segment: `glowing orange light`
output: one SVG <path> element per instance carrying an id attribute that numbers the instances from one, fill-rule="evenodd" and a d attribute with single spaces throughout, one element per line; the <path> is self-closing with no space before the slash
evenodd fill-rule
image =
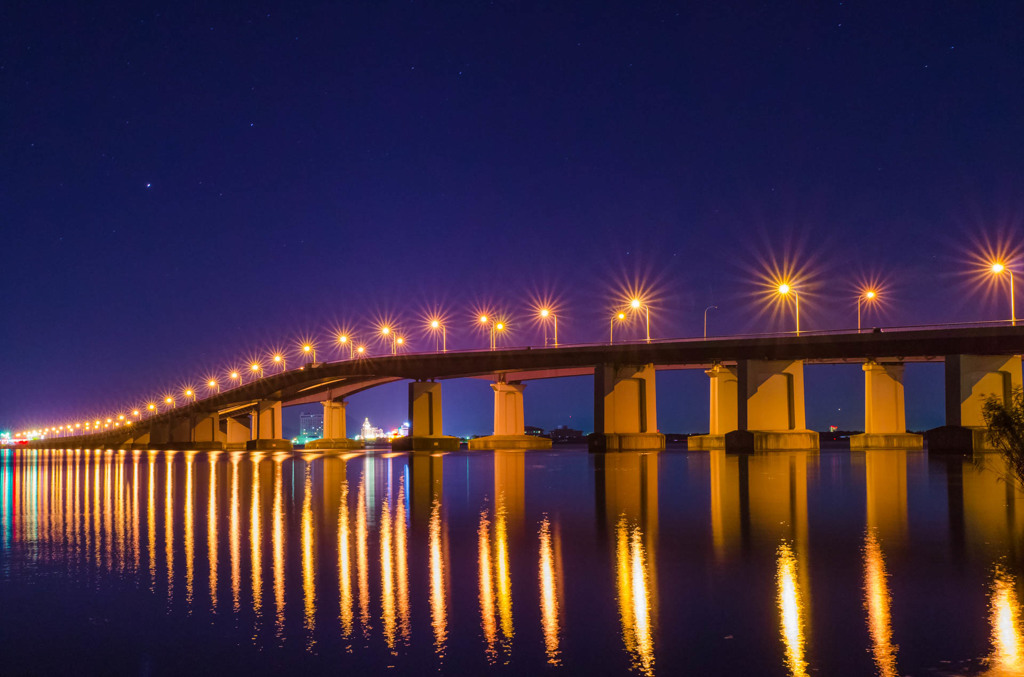
<path id="1" fill-rule="evenodd" d="M 212 380 L 208 381 L 208 385 L 210 388 L 214 388 L 218 385 L 216 380 L 210 379 Z"/>
<path id="2" fill-rule="evenodd" d="M 343 343 L 343 344 L 348 342 L 348 337 L 345 335 L 340 335 L 338 339 L 339 343 Z"/>
<path id="3" fill-rule="evenodd" d="M 626 316 L 625 317 L 625 313 L 621 312 L 620 311 L 617 315 L 617 319 L 622 320 L 624 320 Z"/>
<path id="4" fill-rule="evenodd" d="M 156 405 L 152 403 L 149 403 L 147 406 L 148 410 L 152 411 L 156 409 Z"/>
<path id="5" fill-rule="evenodd" d="M 499 322 L 499 323 L 496 324 L 496 329 L 499 330 L 503 330 L 504 328 L 504 324 Z"/>
<path id="6" fill-rule="evenodd" d="M 173 402 L 173 398 L 168 396 L 168 397 L 165 398 L 165 403 L 170 404 Z"/>
<path id="7" fill-rule="evenodd" d="M 260 369 L 260 365 L 254 362 L 251 366 L 251 370 L 257 373 Z"/>
<path id="8" fill-rule="evenodd" d="M 302 346 L 303 351 L 307 353 L 311 352 L 312 348 L 312 346 L 308 344 L 306 344 Z"/>
<path id="9" fill-rule="evenodd" d="M 540 316 L 544 318 L 546 318 L 550 315 L 550 311 L 547 309 L 541 309 L 540 312 Z"/>
<path id="10" fill-rule="evenodd" d="M 635 309 L 639 309 L 641 305 L 641 301 L 639 299 L 635 298 L 630 301 L 630 303 L 631 307 Z"/>
<path id="11" fill-rule="evenodd" d="M 238 379 L 241 375 L 236 371 L 232 371 L 230 374 L 230 378 L 234 379 Z"/>
<path id="12" fill-rule="evenodd" d="M 430 327 L 434 329 L 436 329 L 440 327 L 440 323 L 439 321 L 435 319 L 430 322 Z"/>
<path id="13" fill-rule="evenodd" d="M 125 418 L 126 417 L 122 414 L 121 414 L 119 415 L 118 416 L 118 420 L 123 421 Z"/>
<path id="14" fill-rule="evenodd" d="M 779 285 L 777 290 L 779 294 L 785 295 L 789 293 L 791 289 L 790 285 L 785 283 L 779 284 Z"/>
<path id="15" fill-rule="evenodd" d="M 400 337 L 397 337 L 396 339 L 396 343 L 400 345 L 404 343 L 404 339 Z"/>
<path id="16" fill-rule="evenodd" d="M 868 300 L 874 299 L 877 295 L 876 291 L 871 290 L 869 290 L 865 292 L 865 298 L 870 299 Z"/>
<path id="17" fill-rule="evenodd" d="M 479 318 L 480 323 L 487 323 L 489 318 L 485 315 L 481 315 Z"/>
<path id="18" fill-rule="evenodd" d="M 185 394 L 186 397 L 191 397 L 195 394 L 194 393 L 191 389 L 186 389 L 184 394 Z"/>
<path id="19" fill-rule="evenodd" d="M 138 416 L 140 415 L 140 411 L 138 410 L 133 410 L 132 413 L 132 415 L 137 417 Z M 77 428 L 77 425 L 76 426 Z"/>
<path id="20" fill-rule="evenodd" d="M 360 346 L 357 348 L 357 352 L 361 354 L 362 354 L 365 352 L 365 348 L 364 346 Z"/>
<path id="21" fill-rule="evenodd" d="M 386 335 L 390 334 L 390 330 L 391 331 L 389 327 L 386 326 L 381 328 L 381 333 L 382 335 Z"/>
<path id="22" fill-rule="evenodd" d="M 283 359 L 281 355 L 277 354 L 273 356 L 273 361 L 277 363 L 280 363 Z"/>
<path id="23" fill-rule="evenodd" d="M 1005 269 L 1005 265 L 1000 262 L 994 262 L 991 266 L 991 272 L 995 274 L 1001 274 Z"/>

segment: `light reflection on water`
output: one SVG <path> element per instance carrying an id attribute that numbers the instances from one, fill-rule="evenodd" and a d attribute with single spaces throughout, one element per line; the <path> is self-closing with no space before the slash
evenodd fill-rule
<path id="1" fill-rule="evenodd" d="M 958 674 L 1024 675 L 1024 629 L 1019 596 L 1024 497 L 1006 478 L 1000 459 L 936 459 L 908 452 L 730 455 L 721 452 L 589 455 L 582 451 L 427 454 L 249 454 L 238 452 L 17 451 L 0 453 L 0 585 L 10 592 L 44 574 L 72 598 L 116 592 L 129 613 L 147 613 L 145 599 L 159 599 L 161 615 L 214 630 L 210 647 L 248 645 L 258 652 L 296 652 L 316 660 L 311 671 L 330 671 L 350 660 L 371 671 L 388 666 L 414 674 L 423 668 L 480 673 L 507 665 L 535 671 L 730 674 L 917 674 L 954 664 Z"/>

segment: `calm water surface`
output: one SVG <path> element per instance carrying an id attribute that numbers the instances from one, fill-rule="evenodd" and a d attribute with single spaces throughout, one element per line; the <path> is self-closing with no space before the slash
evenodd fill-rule
<path id="1" fill-rule="evenodd" d="M 523 452 L 463 452 L 432 456 L 378 453 L 344 455 L 22 450 L 0 452 L 0 639 L 5 673 L 178 674 L 182 673 L 449 674 L 825 675 L 1024 674 L 1024 622 L 1020 606 L 1024 497 L 1004 478 L 999 456 L 937 460 L 924 453 L 831 451 L 744 456 L 670 450 L 659 454 L 591 455 L 580 449 Z"/>

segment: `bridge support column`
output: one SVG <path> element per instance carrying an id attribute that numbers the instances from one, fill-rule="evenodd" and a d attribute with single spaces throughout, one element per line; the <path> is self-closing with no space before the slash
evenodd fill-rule
<path id="1" fill-rule="evenodd" d="M 269 450 L 292 451 L 292 445 L 290 441 L 283 438 L 282 425 L 282 406 L 280 401 L 262 400 L 257 403 L 255 411 L 253 412 L 252 437 L 246 444 L 246 450 Z"/>
<path id="2" fill-rule="evenodd" d="M 709 434 L 689 437 L 687 443 L 690 450 L 725 449 L 725 434 L 737 429 L 738 397 L 738 380 L 736 368 L 731 368 L 717 363 L 705 372 L 710 378 L 710 401 Z"/>
<path id="3" fill-rule="evenodd" d="M 525 435 L 523 394 L 526 385 L 518 382 L 509 383 L 497 382 L 490 385 L 494 392 L 494 435 L 469 440 L 468 449 L 547 449 L 551 447 L 551 439 Z"/>
<path id="4" fill-rule="evenodd" d="M 881 364 L 869 359 L 862 367 L 865 374 L 865 433 L 850 437 L 850 449 L 923 449 L 923 436 L 906 432 L 903 376 L 904 364 Z"/>
<path id="5" fill-rule="evenodd" d="M 653 364 L 638 366 L 624 366 L 604 364 L 596 366 L 594 383 L 595 389 L 594 433 L 588 438 L 588 445 L 591 451 L 659 451 L 665 449 L 665 436 L 657 431 L 655 381 L 655 369 Z"/>
<path id="6" fill-rule="evenodd" d="M 363 446 L 361 442 L 347 438 L 346 423 L 346 403 L 330 400 L 322 401 L 323 411 L 323 438 L 305 443 L 305 449 L 323 449 L 340 450 L 359 449 Z"/>
<path id="7" fill-rule="evenodd" d="M 767 451 L 816 450 L 819 445 L 818 433 L 806 429 L 804 401 L 803 360 L 779 361 L 743 360 L 738 363 L 738 393 L 737 430 L 726 433 L 726 451 L 744 453 Z"/>
<path id="8" fill-rule="evenodd" d="M 442 435 L 442 418 L 441 385 L 435 382 L 416 381 L 409 384 L 409 419 L 411 426 L 409 437 L 393 439 L 392 448 L 397 451 L 456 451 L 459 447 L 459 438 Z"/>
<path id="9" fill-rule="evenodd" d="M 945 426 L 929 430 L 926 435 L 929 451 L 940 453 L 970 453 L 974 451 L 996 451 L 988 438 L 982 411 L 985 400 L 993 395 L 1005 404 L 1009 402 L 1013 389 L 1022 386 L 1022 365 L 1020 356 L 996 355 L 950 355 L 945 357 Z"/>
<path id="10" fill-rule="evenodd" d="M 249 424 L 250 414 L 245 414 L 246 423 L 241 422 L 238 417 L 232 416 L 221 419 L 220 426 L 221 434 L 225 444 L 225 449 L 230 450 L 244 450 L 252 437 Z"/>
<path id="11" fill-rule="evenodd" d="M 215 412 L 211 414 L 193 414 L 189 420 L 189 449 L 202 451 L 209 450 L 224 450 L 224 444 L 220 434 L 219 415 Z"/>

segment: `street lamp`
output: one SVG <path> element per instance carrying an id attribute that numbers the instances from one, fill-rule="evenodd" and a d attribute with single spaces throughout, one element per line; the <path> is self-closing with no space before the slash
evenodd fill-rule
<path id="1" fill-rule="evenodd" d="M 183 391 L 184 397 L 185 395 L 186 400 L 190 398 L 195 402 L 196 396 L 195 391 L 191 388 L 187 388 Z"/>
<path id="2" fill-rule="evenodd" d="M 646 318 L 646 342 L 649 343 L 651 339 L 650 336 L 650 320 L 649 307 L 638 298 L 633 298 L 630 302 L 630 306 L 634 311 L 638 311 L 642 308 L 644 309 Z"/>
<path id="3" fill-rule="evenodd" d="M 800 330 L 799 298 L 795 289 L 789 283 L 782 283 L 778 285 L 777 291 L 781 296 L 786 297 L 791 293 L 795 302 L 795 311 L 796 335 L 799 336 Z"/>
<path id="4" fill-rule="evenodd" d="M 240 372 L 234 370 L 229 373 L 229 378 L 233 380 L 237 380 L 239 387 L 242 383 L 242 380 Z"/>
<path id="5" fill-rule="evenodd" d="M 255 362 L 250 365 L 251 371 L 255 374 L 259 374 L 259 378 L 263 378 L 263 367 L 259 362 Z"/>
<path id="6" fill-rule="evenodd" d="M 215 390 L 218 394 L 220 391 L 220 386 L 219 382 L 215 379 L 210 379 L 207 383 L 207 387 L 211 390 Z"/>
<path id="7" fill-rule="evenodd" d="M 441 343 L 442 348 L 441 349 L 442 352 L 447 352 L 446 347 L 446 326 L 438 319 L 431 319 L 429 325 L 430 329 L 435 333 L 435 352 L 437 352 L 437 331 L 440 330 L 442 342 Z"/>
<path id="8" fill-rule="evenodd" d="M 164 400 L 165 404 L 167 404 L 174 408 L 176 407 L 176 402 L 172 396 L 167 396 Z"/>
<path id="9" fill-rule="evenodd" d="M 345 334 L 340 334 L 338 337 L 338 341 L 339 345 L 343 347 L 348 346 L 349 350 L 349 359 L 353 359 L 356 347 L 353 341 L 351 341 L 349 336 Z"/>
<path id="10" fill-rule="evenodd" d="M 1001 262 L 994 262 L 991 266 L 991 272 L 996 275 L 1000 275 L 1005 271 L 1009 277 L 1009 287 L 1011 314 L 1011 325 L 1016 326 L 1014 287 L 1014 280 L 1012 270 L 1010 270 L 1008 266 Z"/>
<path id="11" fill-rule="evenodd" d="M 615 321 L 624 321 L 626 318 L 626 314 L 620 311 L 612 316 L 610 320 L 610 344 L 614 343 L 613 333 L 614 325 Z"/>
<path id="12" fill-rule="evenodd" d="M 147 404 L 147 410 L 151 412 L 150 416 L 152 416 L 156 414 L 156 410 L 157 408 L 155 403 L 151 402 Z M 88 428 L 88 423 L 86 425 Z"/>
<path id="13" fill-rule="evenodd" d="M 498 333 L 504 331 L 507 326 L 502 322 L 497 322 L 493 324 L 492 333 L 492 350 L 496 350 L 496 344 Z"/>
<path id="14" fill-rule="evenodd" d="M 480 315 L 479 320 L 480 323 L 486 326 L 490 323 L 491 325 L 489 332 L 489 350 L 495 350 L 495 345 L 494 326 L 490 319 L 487 315 Z"/>
<path id="15" fill-rule="evenodd" d="M 539 314 L 543 321 L 550 317 L 552 319 L 554 327 L 554 346 L 558 347 L 558 328 L 557 317 L 550 309 L 542 308 Z M 547 346 L 547 326 L 545 321 L 544 328 L 544 345 Z"/>
<path id="16" fill-rule="evenodd" d="M 316 355 L 315 346 L 311 343 L 307 342 L 302 345 L 301 349 L 304 354 L 312 358 L 312 363 L 316 364 Z"/>
<path id="17" fill-rule="evenodd" d="M 878 295 L 876 291 L 872 289 L 861 291 L 857 298 L 857 329 L 859 334 L 861 332 L 862 324 L 861 320 L 862 314 L 862 302 L 872 302 L 876 300 Z"/>
<path id="18" fill-rule="evenodd" d="M 273 362 L 280 365 L 282 372 L 287 370 L 285 357 L 279 353 L 275 353 L 272 357 Z"/>
<path id="19" fill-rule="evenodd" d="M 383 326 L 380 331 L 381 335 L 383 336 L 385 341 L 390 337 L 391 341 L 391 354 L 396 356 L 397 352 L 397 348 L 398 338 L 391 329 L 391 328 L 387 326 Z"/>
<path id="20" fill-rule="evenodd" d="M 717 305 L 711 305 L 706 308 L 704 312 L 704 328 L 703 335 L 706 340 L 707 337 L 707 314 L 709 310 L 714 309 L 718 309 Z"/>

